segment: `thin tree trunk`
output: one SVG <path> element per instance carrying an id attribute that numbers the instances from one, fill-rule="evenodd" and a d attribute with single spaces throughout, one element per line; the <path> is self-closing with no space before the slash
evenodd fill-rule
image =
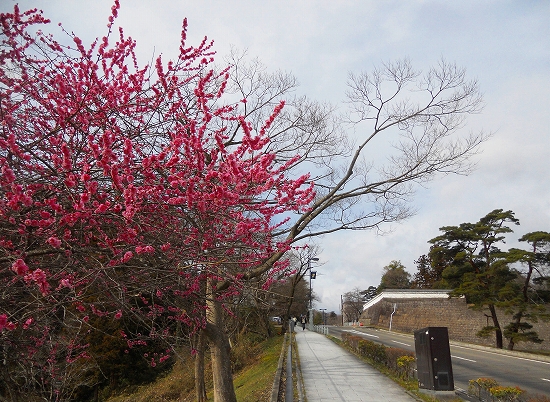
<path id="1" fill-rule="evenodd" d="M 488 306 L 491 313 L 492 320 L 493 322 L 493 326 L 495 327 L 496 347 L 500 349 L 504 348 L 503 347 L 503 337 L 502 330 L 499 323 L 496 312 L 495 305 L 491 304 Z"/>
<path id="2" fill-rule="evenodd" d="M 195 386 L 196 398 L 197 402 L 204 402 L 207 400 L 205 382 L 205 357 L 206 335 L 204 330 L 200 330 L 196 337 L 196 349 L 197 353 L 195 356 Z"/>
<path id="3" fill-rule="evenodd" d="M 230 355 L 230 346 L 228 338 L 224 331 L 223 314 L 223 309 L 221 303 L 216 300 L 216 295 L 211 282 L 209 280 L 207 292 L 207 303 L 208 307 L 207 312 L 207 322 L 205 332 L 209 340 L 211 352 L 211 360 L 213 377 L 214 397 L 214 402 L 237 402 L 233 382 Z"/>
<path id="4" fill-rule="evenodd" d="M 303 277 L 303 275 L 299 277 L 297 276 L 294 277 L 292 282 L 290 291 L 289 293 L 287 305 L 285 317 L 282 317 L 283 320 L 282 325 L 282 332 L 284 335 L 288 329 L 289 322 L 290 318 L 290 313 L 292 306 L 294 302 L 294 297 L 297 285 Z"/>

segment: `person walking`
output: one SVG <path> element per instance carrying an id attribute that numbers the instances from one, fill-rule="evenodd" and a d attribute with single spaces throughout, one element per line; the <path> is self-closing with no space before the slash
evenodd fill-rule
<path id="1" fill-rule="evenodd" d="M 304 332 L 306 324 L 306 320 L 305 316 L 302 315 L 301 318 L 301 322 L 303 330 Z"/>

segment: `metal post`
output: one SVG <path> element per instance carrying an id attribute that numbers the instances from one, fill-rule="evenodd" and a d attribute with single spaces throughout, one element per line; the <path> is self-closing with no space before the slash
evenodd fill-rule
<path id="1" fill-rule="evenodd" d="M 326 313 L 326 308 L 320 308 L 319 310 L 323 311 L 322 312 L 322 323 L 321 323 L 323 328 L 323 332 L 325 331 L 326 325 L 326 316 L 325 311 Z"/>
<path id="2" fill-rule="evenodd" d="M 309 330 L 313 330 L 313 319 L 312 300 L 312 284 L 311 279 L 312 281 L 311 268 L 311 261 L 319 261 L 319 258 L 308 258 L 308 262 L 309 278 L 309 313 L 308 328 Z"/>
<path id="3" fill-rule="evenodd" d="M 312 295 L 311 276 L 311 269 L 310 271 L 310 277 L 309 296 L 309 311 L 308 328 L 309 330 L 313 330 L 313 319 L 312 300 Z"/>
<path id="4" fill-rule="evenodd" d="M 313 309 L 312 308 L 312 284 L 311 279 L 312 281 L 311 274 L 311 258 L 308 258 L 308 262 L 309 278 L 309 310 Z"/>

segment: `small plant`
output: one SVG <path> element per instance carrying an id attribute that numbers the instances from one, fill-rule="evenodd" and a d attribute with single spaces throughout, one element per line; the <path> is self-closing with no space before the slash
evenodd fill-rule
<path id="1" fill-rule="evenodd" d="M 482 399 L 482 397 L 490 393 L 490 389 L 499 385 L 497 381 L 493 379 L 489 378 L 479 378 L 474 380 L 470 380 L 469 383 L 468 393 L 473 396 L 477 397 L 478 399 Z"/>
<path id="2" fill-rule="evenodd" d="M 407 355 L 403 356 L 398 357 L 397 362 L 398 370 L 400 373 L 399 375 L 403 378 L 408 378 L 412 377 L 412 367 L 415 361 L 415 357 Z"/>
<path id="3" fill-rule="evenodd" d="M 472 396 L 474 396 L 480 400 L 490 400 L 496 402 L 514 402 L 522 400 L 520 396 L 526 392 L 518 387 L 508 387 L 499 385 L 496 380 L 489 378 L 479 378 L 474 380 L 470 380 L 469 383 L 468 393 Z"/>
<path id="4" fill-rule="evenodd" d="M 490 394 L 499 401 L 508 402 L 514 402 L 519 400 L 519 396 L 525 391 L 518 387 L 514 387 L 494 386 L 489 389 Z"/>

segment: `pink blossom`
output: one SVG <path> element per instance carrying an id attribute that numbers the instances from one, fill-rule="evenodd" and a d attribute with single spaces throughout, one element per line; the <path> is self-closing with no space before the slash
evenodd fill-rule
<path id="1" fill-rule="evenodd" d="M 129 261 L 133 256 L 133 253 L 131 251 L 127 251 L 124 255 L 122 259 L 122 262 L 125 263 Z M 137 253 L 137 250 L 136 251 Z"/>
<path id="2" fill-rule="evenodd" d="M 66 183 L 67 187 L 74 187 L 76 184 L 76 179 L 74 175 L 73 174 L 69 174 L 65 180 L 65 185 Z"/>
<path id="3" fill-rule="evenodd" d="M 49 283 L 45 281 L 43 282 L 39 282 L 38 285 L 41 292 L 43 296 L 47 295 L 49 293 L 50 287 Z"/>
<path id="4" fill-rule="evenodd" d="M 17 274 L 22 276 L 26 274 L 28 272 L 29 268 L 23 259 L 17 259 L 13 265 L 12 266 L 12 270 L 17 273 Z"/>
<path id="5" fill-rule="evenodd" d="M 2 167 L 2 174 L 5 179 L 8 183 L 11 183 L 15 181 L 15 179 L 16 179 L 14 174 L 10 167 L 7 164 Z"/>
<path id="6" fill-rule="evenodd" d="M 0 331 L 2 331 L 6 326 L 8 321 L 7 320 L 7 315 L 5 314 L 0 314 Z"/>
<path id="7" fill-rule="evenodd" d="M 149 245 L 145 246 L 136 246 L 135 250 L 137 254 L 143 254 L 148 253 L 150 254 L 154 252 L 155 251 L 153 247 Z"/>
<path id="8" fill-rule="evenodd" d="M 62 243 L 61 240 L 54 236 L 52 236 L 48 238 L 47 243 L 49 243 L 52 247 L 57 248 L 59 248 L 60 247 Z"/>
<path id="9" fill-rule="evenodd" d="M 90 198 L 90 194 L 85 192 L 80 195 L 80 201 L 83 205 L 84 204 L 88 202 L 89 202 Z"/>
<path id="10" fill-rule="evenodd" d="M 110 203 L 108 201 L 105 203 L 101 204 L 96 208 L 95 212 L 98 213 L 103 213 L 107 211 L 110 206 Z"/>
<path id="11" fill-rule="evenodd" d="M 123 315 L 121 310 L 118 310 L 114 317 L 114 318 L 118 320 L 119 319 L 123 316 L 121 315 Z"/>
<path id="12" fill-rule="evenodd" d="M 8 321 L 7 316 L 6 314 L 0 314 L 0 333 L 5 328 L 9 330 L 14 330 L 16 327 L 16 325 L 10 321 Z"/>
<path id="13" fill-rule="evenodd" d="M 50 286 L 48 282 L 46 280 L 46 276 L 45 272 L 40 269 L 36 269 L 32 274 L 32 279 L 37 283 L 42 294 L 45 295 L 49 293 Z"/>
<path id="14" fill-rule="evenodd" d="M 63 160 L 62 167 L 67 171 L 73 170 L 72 169 L 71 157 L 70 153 L 69 148 L 66 143 L 62 143 L 61 150 L 63 154 Z"/>
<path id="15" fill-rule="evenodd" d="M 40 269 L 36 269 L 32 274 L 33 278 L 34 281 L 40 283 L 40 282 L 44 282 L 46 279 L 46 275 L 44 271 Z"/>

